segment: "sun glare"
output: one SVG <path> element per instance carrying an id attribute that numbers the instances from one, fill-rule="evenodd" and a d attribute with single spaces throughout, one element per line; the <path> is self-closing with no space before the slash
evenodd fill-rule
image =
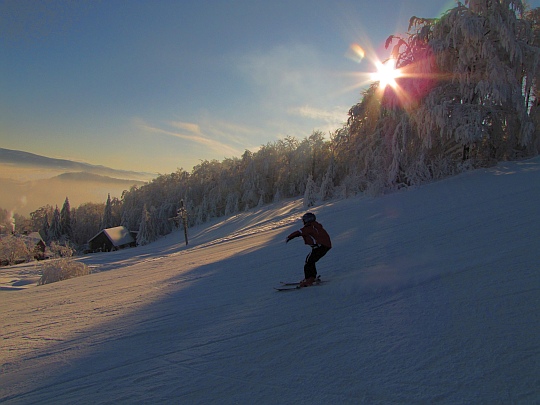
<path id="1" fill-rule="evenodd" d="M 400 70 L 395 68 L 395 61 L 391 59 L 385 63 L 377 62 L 375 64 L 377 71 L 371 74 L 371 79 L 374 81 L 379 82 L 379 86 L 383 91 L 388 85 L 394 88 L 398 87 L 395 79 L 401 76 Z"/>
<path id="2" fill-rule="evenodd" d="M 361 63 L 367 59 L 374 72 L 365 71 L 352 73 L 352 76 L 356 77 L 357 81 L 354 85 L 347 89 L 347 91 L 368 86 L 374 82 L 378 83 L 378 87 L 380 91 L 384 91 L 389 86 L 402 96 L 399 97 L 406 97 L 399 88 L 401 86 L 395 80 L 406 75 L 402 70 L 396 68 L 396 60 L 391 58 L 382 63 L 375 51 L 369 46 L 364 44 L 365 48 L 356 43 L 352 43 L 347 51 L 346 56 L 357 63 Z"/>

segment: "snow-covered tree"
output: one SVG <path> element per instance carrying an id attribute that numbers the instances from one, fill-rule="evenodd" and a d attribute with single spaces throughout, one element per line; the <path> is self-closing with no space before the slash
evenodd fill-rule
<path id="1" fill-rule="evenodd" d="M 156 209 L 152 206 L 149 211 L 144 204 L 141 220 L 137 237 L 137 245 L 145 245 L 150 243 L 154 241 L 158 238 L 157 229 L 157 222 Z"/>
<path id="2" fill-rule="evenodd" d="M 72 221 L 73 235 L 72 242 L 80 246 L 85 245 L 89 239 L 96 235 L 101 229 L 101 221 L 104 208 L 104 203 L 84 203 L 72 210 Z"/>
<path id="3" fill-rule="evenodd" d="M 150 221 L 150 215 L 145 204 L 142 213 L 142 215 L 136 241 L 138 245 L 144 245 L 148 244 L 152 242 L 151 228 Z"/>
<path id="4" fill-rule="evenodd" d="M 43 222 L 40 228 L 39 232 L 41 236 L 45 243 L 47 243 L 50 239 L 50 235 L 49 237 L 50 231 L 50 226 L 49 222 L 48 215 L 46 212 L 45 215 L 43 219 Z"/>
<path id="5" fill-rule="evenodd" d="M 130 226 L 128 218 L 127 210 L 122 210 L 121 219 L 120 225 L 125 227 L 128 229 L 130 229 Z"/>
<path id="6" fill-rule="evenodd" d="M 142 187 L 132 186 L 129 190 L 125 190 L 122 194 L 121 201 L 122 201 L 121 208 L 121 223 L 129 229 L 136 230 L 139 226 L 143 204 L 147 202 L 145 196 L 145 189 L 150 187 L 154 184 L 150 183 Z"/>
<path id="7" fill-rule="evenodd" d="M 177 215 L 177 203 L 163 203 L 156 212 L 156 217 L 157 235 L 165 235 L 171 232 L 173 228 L 173 222 L 169 220 Z"/>
<path id="8" fill-rule="evenodd" d="M 19 261 L 28 261 L 32 260 L 33 253 L 33 249 L 28 245 L 22 237 L 17 236 L 9 234 L 0 237 L 0 262 L 5 262 L 9 265 L 15 264 Z"/>
<path id="9" fill-rule="evenodd" d="M 11 233 L 12 229 L 12 224 L 10 212 L 6 209 L 0 208 L 0 235 L 4 234 L 8 234 Z"/>
<path id="10" fill-rule="evenodd" d="M 500 159 L 512 159 L 536 153 L 534 146 L 535 128 L 530 112 L 530 94 L 535 85 L 540 58 L 540 49 L 535 42 L 531 24 L 524 17 L 524 7 L 520 0 L 488 1 L 470 0 L 450 10 L 439 19 L 411 18 L 409 36 L 404 38 L 391 36 L 386 45 L 394 44 L 391 57 L 402 75 L 395 80 L 397 85 L 379 89 L 379 82 L 366 92 L 362 101 L 350 110 L 349 136 L 340 138 L 348 142 L 337 146 L 337 156 L 343 153 L 351 166 L 365 182 L 360 189 L 381 190 L 417 184 L 452 174 L 471 166 L 489 164 Z"/>
<path id="11" fill-rule="evenodd" d="M 157 209 L 153 206 L 151 206 L 148 212 L 149 212 L 150 221 L 149 226 L 149 231 L 151 238 L 152 243 L 153 241 L 157 240 L 160 235 L 161 219 L 159 218 Z"/>
<path id="12" fill-rule="evenodd" d="M 323 201 L 330 199 L 332 197 L 334 188 L 333 180 L 333 176 L 334 168 L 332 163 L 328 168 L 323 178 L 320 188 L 320 199 Z"/>
<path id="13" fill-rule="evenodd" d="M 304 208 L 308 208 L 314 206 L 317 200 L 317 187 L 313 179 L 313 175 L 309 175 L 307 182 L 303 200 L 303 204 Z"/>
<path id="14" fill-rule="evenodd" d="M 58 241 L 60 240 L 62 236 L 61 223 L 60 211 L 56 205 L 53 215 L 51 223 L 49 230 L 49 240 L 52 241 Z"/>
<path id="15" fill-rule="evenodd" d="M 224 215 L 230 215 L 239 211 L 239 201 L 238 196 L 236 193 L 232 192 L 227 195 L 226 204 L 226 206 L 224 211 Z"/>
<path id="16" fill-rule="evenodd" d="M 533 82 L 532 78 L 538 68 L 540 53 L 538 46 L 533 46 L 530 26 L 523 18 L 524 6 L 520 0 L 489 1 L 471 0 L 450 10 L 438 20 L 411 18 L 411 26 L 415 31 L 408 41 L 396 44 L 397 67 L 404 69 L 404 79 L 397 81 L 401 86 L 393 101 L 400 101 L 399 93 L 407 95 L 406 103 L 423 96 L 421 107 L 414 111 L 408 128 L 402 127 L 398 136 L 403 138 L 400 144 L 416 129 L 421 141 L 420 150 L 439 148 L 444 154 L 453 146 L 445 144 L 450 140 L 464 146 L 465 158 L 490 159 L 498 160 L 518 157 L 526 152 L 534 130 L 528 114 L 525 95 L 529 92 Z M 407 78 L 411 72 L 415 77 Z"/>

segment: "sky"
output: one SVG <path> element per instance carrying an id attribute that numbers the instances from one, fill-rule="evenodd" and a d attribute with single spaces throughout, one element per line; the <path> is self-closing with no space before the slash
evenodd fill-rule
<path id="1" fill-rule="evenodd" d="M 350 107 L 358 102 L 374 68 L 374 59 L 389 57 L 383 43 L 391 34 L 405 34 L 410 16 L 435 17 L 455 6 L 454 0 L 349 1 L 323 0 L 264 1 L 260 0 L 140 1 L 58 1 L 0 0 L 0 147 L 123 169 L 165 174 L 181 168 L 188 171 L 203 160 L 239 157 L 247 150 L 256 151 L 262 145 L 290 136 L 302 139 L 317 130 L 327 135 L 344 124 Z M 355 43 L 365 51 L 365 58 L 352 57 L 351 47 Z"/>

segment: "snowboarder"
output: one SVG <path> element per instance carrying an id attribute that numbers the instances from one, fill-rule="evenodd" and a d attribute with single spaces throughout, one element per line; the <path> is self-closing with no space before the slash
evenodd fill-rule
<path id="1" fill-rule="evenodd" d="M 305 244 L 309 245 L 313 248 L 306 258 L 304 268 L 304 274 L 305 278 L 300 283 L 300 287 L 310 286 L 315 282 L 317 274 L 315 263 L 325 255 L 332 248 L 330 237 L 329 235 L 320 223 L 316 221 L 316 217 L 313 213 L 309 212 L 302 216 L 302 220 L 304 225 L 301 229 L 290 234 L 286 239 L 286 243 L 295 238 L 301 236 L 303 237 Z"/>

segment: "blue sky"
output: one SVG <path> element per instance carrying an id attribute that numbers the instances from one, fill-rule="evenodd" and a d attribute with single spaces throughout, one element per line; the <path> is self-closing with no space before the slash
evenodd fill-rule
<path id="1" fill-rule="evenodd" d="M 383 43 L 390 34 L 405 33 L 410 16 L 435 17 L 456 4 L 453 0 L 351 1 L 261 0 L 137 1 L 38 1 L 0 1 L 0 147 L 130 170 L 169 173 L 181 167 L 189 171 L 202 159 L 219 159 L 240 155 L 247 149 L 255 151 L 262 145 L 289 135 L 302 138 L 319 129 L 326 134 L 346 121 L 348 109 L 360 100 L 362 73 L 374 71 L 370 56 L 388 57 Z M 346 55 L 354 42 L 367 51 L 363 61 L 354 60 Z"/>

